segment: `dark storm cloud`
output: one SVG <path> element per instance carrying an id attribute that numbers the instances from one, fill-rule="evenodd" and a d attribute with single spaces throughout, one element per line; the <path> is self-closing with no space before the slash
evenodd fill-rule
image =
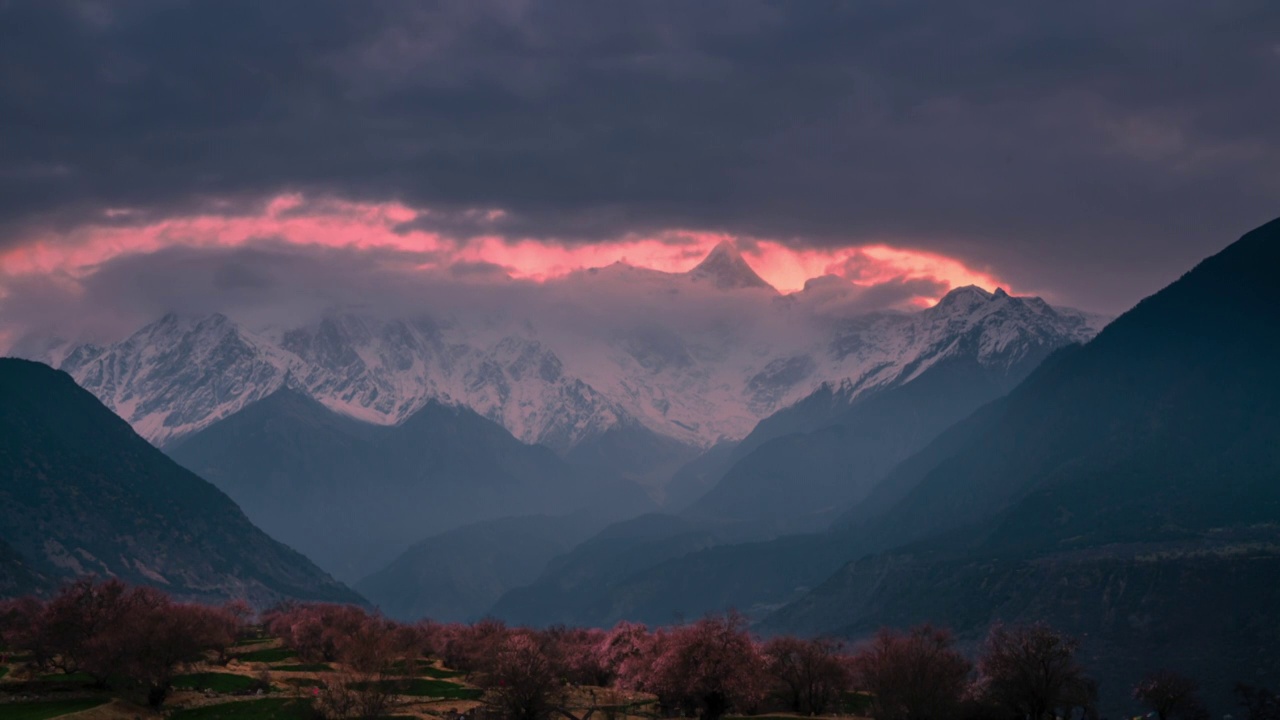
<path id="1" fill-rule="evenodd" d="M 10 2 L 0 3 L 0 218 L 10 243 L 30 224 L 72 223 L 108 208 L 131 207 L 149 216 L 187 213 L 219 202 L 220 212 L 244 212 L 283 189 L 362 200 L 397 200 L 438 211 L 418 223 L 460 235 L 488 233 L 576 242 L 669 228 L 720 230 L 814 246 L 884 241 L 955 255 L 1082 306 L 1118 310 L 1280 209 L 1280 6 L 1266 0 L 1036 3 L 933 0 L 866 2 L 455 2 Z"/>

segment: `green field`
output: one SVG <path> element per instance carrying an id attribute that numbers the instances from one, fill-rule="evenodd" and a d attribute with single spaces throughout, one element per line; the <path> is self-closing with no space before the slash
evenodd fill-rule
<path id="1" fill-rule="evenodd" d="M 423 676 L 438 679 L 444 679 L 458 677 L 464 674 L 456 671 L 442 669 L 431 665 L 426 660 L 400 660 L 391 665 L 391 669 L 396 675 L 413 676 Z"/>
<path id="2" fill-rule="evenodd" d="M 78 672 L 70 674 L 55 673 L 40 675 L 37 680 L 50 682 L 69 683 L 91 683 L 95 682 L 93 677 L 83 672 Z"/>
<path id="3" fill-rule="evenodd" d="M 464 687 L 456 683 L 435 679 L 415 678 L 407 680 L 384 680 L 379 683 L 391 686 L 393 690 L 399 694 L 440 699 L 469 700 L 477 700 L 483 695 L 483 691 L 478 689 Z"/>
<path id="4" fill-rule="evenodd" d="M 282 672 L 330 672 L 334 670 L 330 665 L 322 663 L 312 663 L 310 664 L 282 665 L 273 667 L 272 670 Z"/>
<path id="5" fill-rule="evenodd" d="M 320 680 L 311 678 L 287 678 L 282 681 L 287 684 L 295 687 L 308 688 L 314 688 L 323 687 L 324 683 Z"/>
<path id="6" fill-rule="evenodd" d="M 266 663 L 279 662 L 297 657 L 295 652 L 288 648 L 280 647 L 261 650 L 235 655 L 236 659 L 247 662 L 259 662 Z"/>
<path id="7" fill-rule="evenodd" d="M 419 668 L 416 674 L 430 678 L 441 679 L 453 678 L 462 676 L 464 673 L 456 671 L 442 669 L 432 666 Z"/>
<path id="8" fill-rule="evenodd" d="M 106 699 L 85 699 L 46 701 L 23 703 L 13 703 L 0 705 L 0 712 L 6 720 L 44 720 L 90 709 L 106 703 Z"/>
<path id="9" fill-rule="evenodd" d="M 192 674 L 175 677 L 172 684 L 176 688 L 198 690 L 210 690 L 221 693 L 232 693 L 253 690 L 259 686 L 259 681 L 254 678 L 235 674 L 209 672 Z"/>
<path id="10" fill-rule="evenodd" d="M 4 678 L 8 674 L 9 670 L 9 666 L 0 666 L 0 679 Z"/>
<path id="11" fill-rule="evenodd" d="M 284 698 L 269 698 L 257 700 L 232 702 L 180 710 L 172 714 L 169 720 L 301 720 L 308 717 L 311 711 L 307 702 Z"/>
<path id="12" fill-rule="evenodd" d="M 242 647 L 266 643 L 272 641 L 273 638 L 261 637 L 263 638 L 249 638 L 240 640 L 233 644 L 236 647 Z"/>

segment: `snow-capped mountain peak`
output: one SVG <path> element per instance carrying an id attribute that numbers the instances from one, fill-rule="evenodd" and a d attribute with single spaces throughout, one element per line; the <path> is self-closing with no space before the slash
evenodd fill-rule
<path id="1" fill-rule="evenodd" d="M 762 288 L 776 291 L 771 285 L 758 275 L 742 256 L 733 244 L 727 241 L 721 241 L 710 252 L 699 264 L 689 271 L 688 276 L 695 280 L 709 282 L 719 289 Z"/>
<path id="2" fill-rule="evenodd" d="M 58 364 L 154 443 L 164 444 L 202 428 L 286 386 L 344 414 L 373 423 L 398 424 L 431 401 L 464 406 L 499 423 L 524 442 L 541 443 L 565 452 L 616 427 L 637 425 L 687 444 L 706 447 L 722 439 L 744 437 L 761 419 L 828 385 L 849 398 L 909 381 L 943 359 L 966 355 L 987 368 L 1007 368 L 1066 344 L 1089 340 L 1101 326 L 1098 317 L 1050 306 L 1042 300 L 969 287 L 954 289 L 933 307 L 914 313 L 888 312 L 838 317 L 808 313 L 791 303 L 776 303 L 773 291 L 718 304 L 705 316 L 680 309 L 697 298 L 652 289 L 693 281 L 735 291 L 763 284 L 732 246 L 723 245 L 690 273 L 624 273 L 607 281 L 633 280 L 651 304 L 628 318 L 602 313 L 594 325 L 584 325 L 582 317 L 514 316 L 498 325 L 459 315 L 384 317 L 339 311 L 299 327 L 256 330 L 218 313 L 201 317 L 167 315 L 113 345 L 37 343 L 41 360 Z M 671 321 L 654 323 L 654 312 Z M 603 275 L 626 268 L 602 268 Z"/>

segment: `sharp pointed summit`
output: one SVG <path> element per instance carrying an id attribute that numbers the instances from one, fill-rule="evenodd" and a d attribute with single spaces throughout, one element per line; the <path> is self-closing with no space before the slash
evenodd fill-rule
<path id="1" fill-rule="evenodd" d="M 693 279 L 710 281 L 719 289 L 766 288 L 774 290 L 772 286 L 757 274 L 730 242 L 722 241 L 714 247 L 708 255 L 687 274 Z"/>

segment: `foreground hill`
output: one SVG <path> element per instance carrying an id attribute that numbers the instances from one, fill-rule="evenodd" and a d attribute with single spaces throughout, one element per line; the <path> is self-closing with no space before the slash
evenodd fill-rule
<path id="1" fill-rule="evenodd" d="M 1280 289 L 1273 272 L 1280 264 L 1280 220 L 1257 229 L 1116 320 L 1091 343 L 1055 356 L 1013 393 L 959 424 L 890 475 L 877 491 L 886 510 L 878 516 L 850 515 L 844 530 L 852 548 L 901 544 L 901 548 L 849 564 L 805 598 L 778 613 L 766 623 L 770 628 L 861 635 L 884 623 L 901 624 L 930 619 L 973 631 L 994 620 L 1046 619 L 1072 632 L 1088 635 L 1090 646 L 1125 680 L 1125 669 L 1157 657 L 1217 683 L 1211 690 L 1224 695 L 1232 681 L 1280 673 L 1280 583 L 1280 373 Z"/>
<path id="2" fill-rule="evenodd" d="M 591 507 L 644 507 L 650 500 L 635 483 L 592 476 L 572 466 L 546 447 L 523 444 L 499 425 L 467 409 L 431 402 L 397 426 L 373 425 L 338 414 L 304 394 L 284 388 L 170 447 L 170 456 L 211 481 L 237 501 L 255 523 L 299 549 L 345 581 L 354 582 L 382 568 L 406 548 L 427 537 L 471 523 L 519 514 L 564 513 Z"/>
<path id="3" fill-rule="evenodd" d="M 263 605 L 284 598 L 360 602 L 360 597 L 328 576 L 300 554 L 279 543 L 254 526 L 226 495 L 163 455 L 67 375 L 39 363 L 0 358 L 0 586 L 6 596 L 41 590 L 72 576 L 88 573 L 115 576 L 130 582 L 160 586 L 176 596 L 206 600 L 242 597 Z"/>

